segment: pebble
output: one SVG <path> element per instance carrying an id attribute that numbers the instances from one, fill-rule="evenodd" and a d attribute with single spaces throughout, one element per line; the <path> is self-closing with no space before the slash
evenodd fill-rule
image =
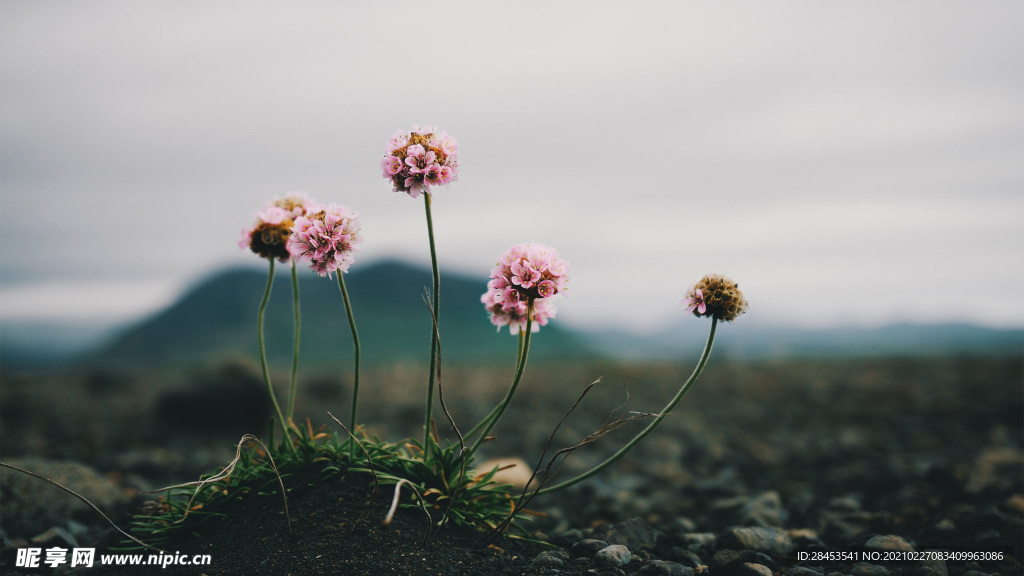
<path id="1" fill-rule="evenodd" d="M 914 547 L 903 538 L 897 535 L 875 535 L 868 539 L 864 545 L 865 549 L 876 551 L 900 551 L 911 552 L 915 551 Z"/>
<path id="2" fill-rule="evenodd" d="M 595 558 L 598 563 L 605 566 L 619 567 L 628 565 L 632 559 L 632 555 L 629 549 L 625 546 L 617 544 L 612 544 L 598 551 Z"/>
<path id="3" fill-rule="evenodd" d="M 692 551 L 697 552 L 704 548 L 709 548 L 716 543 L 717 537 L 714 533 L 704 532 L 706 533 L 688 533 L 683 535 L 683 540 L 687 548 L 688 548 Z"/>
<path id="4" fill-rule="evenodd" d="M 886 567 L 865 562 L 860 562 L 853 567 L 851 571 L 851 576 L 889 576 L 889 571 Z"/>
<path id="5" fill-rule="evenodd" d="M 770 567 L 774 566 L 773 561 L 770 556 L 751 550 L 718 550 L 708 565 L 712 574 L 716 576 L 736 576 L 736 571 L 738 566 L 744 563 L 753 563 L 765 565 Z"/>
<path id="6" fill-rule="evenodd" d="M 551 567 L 555 568 L 564 566 L 569 559 L 569 554 L 563 550 L 547 550 L 539 553 L 530 564 L 536 567 Z"/>
<path id="7" fill-rule="evenodd" d="M 666 555 L 667 559 L 681 564 L 688 567 L 695 568 L 703 563 L 702 562 L 701 557 L 689 549 L 679 546 L 672 546 Z"/>
<path id="8" fill-rule="evenodd" d="M 783 506 L 780 494 L 773 490 L 764 492 L 748 500 L 739 511 L 741 524 L 749 526 L 774 527 L 783 526 L 788 515 Z"/>
<path id="9" fill-rule="evenodd" d="M 822 572 L 817 571 L 810 568 L 799 566 L 794 566 L 781 569 L 783 576 L 824 576 Z"/>
<path id="10" fill-rule="evenodd" d="M 636 517 L 635 518 L 614 524 L 605 539 L 611 544 L 620 544 L 632 550 L 653 549 L 656 545 L 658 537 L 658 531 L 642 518 Z"/>
<path id="11" fill-rule="evenodd" d="M 742 528 L 734 528 L 730 530 L 717 541 L 718 548 L 743 550 L 747 549 L 778 557 L 785 557 L 793 547 L 792 541 L 785 533 L 778 529 L 762 527 L 746 527 Z"/>
<path id="12" fill-rule="evenodd" d="M 571 529 L 553 536 L 550 541 L 553 545 L 569 548 L 584 538 L 582 531 L 578 529 Z"/>
<path id="13" fill-rule="evenodd" d="M 587 538 L 579 541 L 572 546 L 571 550 L 573 555 L 577 557 L 592 557 L 599 551 L 609 545 L 606 541 Z"/>
<path id="14" fill-rule="evenodd" d="M 773 574 L 772 570 L 766 566 L 760 564 L 748 562 L 740 563 L 734 573 L 737 576 L 772 576 Z"/>
<path id="15" fill-rule="evenodd" d="M 948 576 L 946 564 L 944 560 L 926 560 L 919 562 L 913 573 L 917 576 Z"/>
<path id="16" fill-rule="evenodd" d="M 677 563 L 661 560 L 653 560 L 642 567 L 637 573 L 639 576 L 694 576 L 694 570 L 690 568 Z"/>

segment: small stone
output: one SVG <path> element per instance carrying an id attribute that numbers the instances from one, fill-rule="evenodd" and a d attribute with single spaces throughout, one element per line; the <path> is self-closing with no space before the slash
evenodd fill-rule
<path id="1" fill-rule="evenodd" d="M 740 510 L 740 523 L 748 526 L 779 527 L 784 524 L 787 514 L 783 507 L 780 494 L 776 491 L 766 491 L 748 500 Z"/>
<path id="2" fill-rule="evenodd" d="M 810 568 L 799 566 L 783 568 L 782 571 L 783 576 L 824 576 L 822 572 L 817 571 Z"/>
<path id="3" fill-rule="evenodd" d="M 860 562 L 853 567 L 851 571 L 851 576 L 889 576 L 889 570 L 883 566 L 871 564 L 866 562 Z"/>
<path id="4" fill-rule="evenodd" d="M 550 541 L 554 545 L 567 548 L 572 546 L 584 538 L 582 531 L 578 529 L 571 529 L 552 537 Z"/>
<path id="5" fill-rule="evenodd" d="M 597 552 L 594 559 L 601 565 L 615 567 L 627 566 L 632 561 L 632 554 L 626 546 L 614 544 L 606 547 Z"/>
<path id="6" fill-rule="evenodd" d="M 696 529 L 696 525 L 694 521 L 686 517 L 677 517 L 672 521 L 671 526 L 673 533 L 680 534 L 684 534 L 694 532 Z"/>
<path id="7" fill-rule="evenodd" d="M 679 563 L 690 568 L 696 568 L 702 564 L 701 557 L 689 549 L 679 546 L 671 546 L 666 556 L 668 560 Z"/>
<path id="8" fill-rule="evenodd" d="M 915 576 L 948 576 L 947 566 L 944 560 L 924 560 L 919 562 L 914 571 Z"/>
<path id="9" fill-rule="evenodd" d="M 709 548 L 714 545 L 717 539 L 716 535 L 713 533 L 704 532 L 706 533 L 688 533 L 683 535 L 683 540 L 687 548 L 696 552 L 704 548 Z"/>
<path id="10" fill-rule="evenodd" d="M 864 545 L 865 549 L 875 551 L 900 551 L 911 552 L 915 551 L 914 547 L 903 538 L 897 535 L 874 535 Z"/>
<path id="11" fill-rule="evenodd" d="M 550 550 L 541 552 L 535 557 L 531 563 L 532 566 L 539 567 L 551 567 L 555 568 L 564 566 L 565 562 L 569 560 L 569 554 L 562 550 Z"/>
<path id="12" fill-rule="evenodd" d="M 766 566 L 755 563 L 746 562 L 739 564 L 734 573 L 737 576 L 772 576 L 773 574 L 772 570 Z"/>
<path id="13" fill-rule="evenodd" d="M 708 566 L 711 572 L 715 576 L 736 576 L 736 571 L 739 565 L 746 563 L 753 563 L 765 565 L 770 567 L 774 565 L 771 557 L 753 550 L 744 550 L 740 551 L 723 549 L 716 552 Z"/>
<path id="14" fill-rule="evenodd" d="M 747 549 L 778 557 L 785 557 L 793 547 L 792 541 L 785 533 L 778 529 L 761 527 L 732 528 L 719 539 L 717 545 L 721 548 L 742 550 Z"/>
<path id="15" fill-rule="evenodd" d="M 653 549 L 657 543 L 658 531 L 641 518 L 637 517 L 613 525 L 607 536 L 607 541 L 611 544 L 620 544 L 633 550 L 648 549 Z"/>
<path id="16" fill-rule="evenodd" d="M 1004 503 L 1004 508 L 1009 511 L 1020 515 L 1024 515 L 1024 495 L 1019 494 L 1015 494 L 1008 498 Z"/>
<path id="17" fill-rule="evenodd" d="M 653 560 L 641 568 L 637 573 L 639 576 L 694 576 L 694 570 L 677 563 L 661 560 Z"/>
<path id="18" fill-rule="evenodd" d="M 571 549 L 573 555 L 577 557 L 592 557 L 600 550 L 608 546 L 608 542 L 601 540 L 586 538 L 573 545 Z"/>

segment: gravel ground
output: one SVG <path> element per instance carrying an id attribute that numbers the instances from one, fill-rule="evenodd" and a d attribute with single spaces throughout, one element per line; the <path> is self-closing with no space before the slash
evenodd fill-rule
<path id="1" fill-rule="evenodd" d="M 379 495 L 371 504 L 366 484 L 297 476 L 291 484 L 293 535 L 286 535 L 280 501 L 252 500 L 231 514 L 232 521 L 197 542 L 182 542 L 181 551 L 210 554 L 214 564 L 201 569 L 167 568 L 174 574 L 674 574 L 824 576 L 1020 574 L 1024 531 L 1024 363 L 1020 358 L 924 358 L 768 363 L 714 363 L 673 415 L 630 455 L 587 483 L 534 501 L 531 507 L 548 514 L 528 525 L 547 546 L 461 533 L 436 533 L 424 544 L 424 516 L 404 514 L 390 528 L 379 525 L 390 496 Z M 36 467 L 76 460 L 99 472 L 95 478 L 79 469 L 77 478 L 90 478 L 107 498 L 113 486 L 123 497 L 106 509 L 123 517 L 144 499 L 136 491 L 171 481 L 185 481 L 228 461 L 239 434 L 251 430 L 253 406 L 236 415 L 229 409 L 240 390 L 260 393 L 251 369 L 232 365 L 191 373 L 146 376 L 115 374 L 4 375 L 2 411 L 4 460 L 31 456 Z M 600 376 L 603 382 L 559 432 L 554 444 L 566 446 L 597 427 L 629 395 L 628 410 L 657 411 L 688 371 L 687 367 L 611 365 L 532 368 L 488 456 L 518 456 L 534 462 L 553 425 L 586 384 Z M 46 516 L 42 524 L 26 521 L 57 509 L 55 492 L 0 472 L 0 500 L 6 549 L 0 558 L 3 574 L 12 573 L 16 549 L 34 546 L 106 545 L 115 540 L 89 510 L 68 510 L 64 519 Z M 360 408 L 370 430 L 390 438 L 414 434 L 420 395 L 416 370 L 395 368 L 367 375 Z M 473 422 L 499 397 L 508 375 L 496 370 L 463 370 L 445 374 L 446 396 L 458 421 Z M 346 382 L 324 376 L 307 382 L 299 412 L 315 415 L 326 406 L 345 414 Z M 567 461 L 564 475 L 581 470 L 615 450 L 636 428 L 624 428 Z M 928 552 L 952 547 L 960 552 L 1003 552 L 1001 561 L 942 559 Z M 217 399 L 209 382 L 231 381 L 226 398 Z M 203 405 L 198 410 L 167 410 L 166 405 Z M 48 569 L 21 569 L 23 574 L 46 573 Z M 81 574 L 109 573 L 92 567 Z"/>

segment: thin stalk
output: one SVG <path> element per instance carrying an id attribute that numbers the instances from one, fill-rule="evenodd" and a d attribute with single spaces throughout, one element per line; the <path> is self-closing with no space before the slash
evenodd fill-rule
<path id="1" fill-rule="evenodd" d="M 431 449 L 431 431 L 433 396 L 435 382 L 438 342 L 438 334 L 436 325 L 439 321 L 439 295 L 440 281 L 436 253 L 431 210 L 431 196 L 429 192 L 424 194 L 425 202 L 425 211 L 427 223 L 432 269 L 432 308 L 435 321 L 431 331 L 430 362 L 427 395 L 426 400 L 423 447 L 425 452 L 425 458 L 429 457 Z"/>
<path id="2" fill-rule="evenodd" d="M 467 440 L 494 418 L 500 408 L 500 404 L 495 406 L 485 418 L 484 418 L 465 434 L 464 436 Z M 524 340 L 525 331 L 521 330 L 518 335 L 517 350 L 517 355 L 515 363 L 515 366 L 518 366 L 521 360 Z"/>
<path id="3" fill-rule="evenodd" d="M 360 376 L 360 363 L 361 353 L 360 342 L 353 314 L 349 296 L 346 288 L 341 270 L 337 270 L 338 283 L 344 302 L 348 320 L 351 329 L 354 345 L 354 381 L 350 422 L 350 430 L 355 431 L 356 427 L 358 399 Z M 350 443 L 350 457 L 355 458 L 355 442 Z"/>
<path id="4" fill-rule="evenodd" d="M 541 489 L 534 495 L 541 495 L 571 486 L 599 472 L 617 460 L 625 454 L 658 426 L 682 398 L 701 373 L 710 355 L 717 327 L 717 319 L 713 317 L 709 335 L 705 348 L 695 369 L 676 394 L 654 419 L 639 433 L 633 439 L 614 454 L 599 465 L 584 473 L 571 479 L 553 486 Z"/>
<path id="5" fill-rule="evenodd" d="M 527 321 L 522 351 L 512 385 L 506 395 L 502 402 L 498 407 L 492 418 L 490 416 L 486 425 L 480 435 L 471 448 L 466 456 L 467 460 L 471 459 L 473 455 L 486 438 L 491 429 L 497 424 L 510 402 L 520 382 L 527 363 L 532 329 L 532 320 L 534 303 L 531 299 L 528 304 Z"/>
<path id="6" fill-rule="evenodd" d="M 270 296 L 274 278 L 274 274 L 275 262 L 273 258 L 269 258 L 269 272 L 266 287 L 258 311 L 258 340 L 262 370 L 264 378 L 271 400 L 283 429 L 286 442 L 287 442 L 289 428 L 287 424 L 275 395 L 270 377 L 264 341 L 264 322 L 265 310 Z"/>
<path id="7" fill-rule="evenodd" d="M 291 263 L 291 272 L 293 295 L 293 307 L 295 324 L 294 333 L 293 359 L 292 364 L 290 390 L 288 408 L 288 419 L 292 420 L 294 412 L 295 399 L 297 386 L 297 378 L 299 354 L 301 323 L 299 288 L 295 259 Z"/>

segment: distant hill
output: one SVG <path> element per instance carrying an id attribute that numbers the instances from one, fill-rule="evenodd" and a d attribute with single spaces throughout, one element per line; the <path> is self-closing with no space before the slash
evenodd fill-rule
<path id="1" fill-rule="evenodd" d="M 266 273 L 250 269 L 235 269 L 213 276 L 193 287 L 169 308 L 124 330 L 89 358 L 90 362 L 106 364 L 160 366 L 199 362 L 229 355 L 259 359 L 256 332 L 257 312 L 266 281 Z M 424 296 L 431 283 L 430 270 L 391 261 L 356 268 L 345 277 L 361 342 L 363 362 L 371 365 L 377 363 L 428 363 L 431 322 Z M 514 362 L 516 339 L 505 329 L 497 333 L 479 300 L 486 288 L 486 279 L 470 278 L 445 272 L 441 278 L 441 316 L 439 325 L 442 347 L 442 361 L 464 363 Z M 353 347 L 344 305 L 336 279 L 321 278 L 303 268 L 299 272 L 302 318 L 300 358 L 303 366 L 342 365 L 351 362 Z M 265 328 L 267 355 L 273 364 L 286 367 L 291 361 L 293 330 L 292 293 L 289 267 L 279 266 L 266 314 Z M 558 357 L 586 357 L 595 354 L 584 337 L 565 331 L 553 323 L 535 334 L 530 360 Z"/>

